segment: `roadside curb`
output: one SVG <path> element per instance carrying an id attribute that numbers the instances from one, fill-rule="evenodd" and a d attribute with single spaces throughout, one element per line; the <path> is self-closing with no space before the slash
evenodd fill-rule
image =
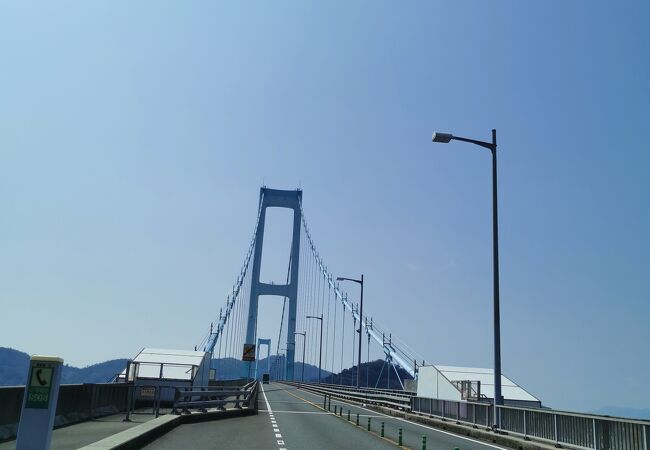
<path id="1" fill-rule="evenodd" d="M 87 450 L 125 450 L 138 449 L 164 435 L 175 428 L 180 425 L 208 421 L 253 415 L 257 414 L 257 408 L 243 408 L 239 409 L 233 408 L 222 411 L 209 411 L 205 413 L 195 412 L 185 415 L 165 415 L 141 424 L 83 447 L 80 449 Z"/>

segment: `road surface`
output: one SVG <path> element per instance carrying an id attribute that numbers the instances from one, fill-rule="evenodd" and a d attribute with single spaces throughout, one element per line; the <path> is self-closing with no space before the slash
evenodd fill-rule
<path id="1" fill-rule="evenodd" d="M 462 450 L 494 450 L 502 447 L 476 441 L 422 425 L 391 417 L 338 401 L 332 400 L 331 410 L 343 408 L 343 414 L 339 417 L 323 409 L 323 397 L 286 385 L 274 383 L 262 386 L 258 399 L 259 415 L 182 425 L 144 448 L 158 450 L 183 448 L 204 449 L 270 449 L 274 450 L 289 449 L 397 449 L 398 428 L 403 428 L 403 447 L 421 450 L 423 436 L 427 436 L 427 450 L 453 450 L 456 446 Z M 385 425 L 385 438 L 379 436 L 382 421 Z M 371 432 L 366 431 L 369 416 L 371 420 Z M 360 426 L 355 425 L 358 412 Z M 350 422 L 346 419 L 350 409 Z"/>

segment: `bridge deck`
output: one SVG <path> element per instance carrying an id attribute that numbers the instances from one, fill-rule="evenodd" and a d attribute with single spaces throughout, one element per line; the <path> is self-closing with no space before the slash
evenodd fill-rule
<path id="1" fill-rule="evenodd" d="M 145 449 L 168 449 L 187 448 L 206 449 L 229 448 L 264 449 L 328 449 L 345 448 L 368 449 L 395 449 L 398 428 L 403 428 L 403 446 L 420 449 L 422 436 L 427 435 L 427 447 L 439 450 L 452 450 L 455 446 L 467 450 L 493 450 L 498 447 L 474 441 L 425 426 L 408 422 L 333 400 L 332 407 L 344 406 L 343 420 L 322 409 L 322 397 L 293 387 L 279 384 L 264 385 L 258 400 L 259 415 L 184 425 L 173 430 L 149 445 Z M 381 439 L 378 432 L 382 421 L 385 421 L 385 432 L 387 439 Z M 366 432 L 367 417 L 371 417 L 373 433 Z M 360 428 L 354 425 L 357 413 L 360 413 Z M 346 423 L 347 409 L 351 410 L 351 423 Z M 272 419 L 276 423 L 278 432 L 274 430 Z"/>

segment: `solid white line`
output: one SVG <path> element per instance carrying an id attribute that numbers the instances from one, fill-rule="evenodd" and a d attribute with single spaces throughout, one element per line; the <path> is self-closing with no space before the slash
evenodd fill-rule
<path id="1" fill-rule="evenodd" d="M 488 443 L 478 440 L 456 434 L 425 425 L 402 418 L 392 416 L 368 409 L 345 401 L 340 399 L 335 399 L 335 401 L 367 411 L 380 415 L 377 417 L 386 417 L 394 419 L 434 431 L 445 434 L 455 437 L 501 450 L 505 450 L 505 447 L 501 447 Z M 308 393 L 306 394 L 317 395 L 305 390 L 298 388 L 303 392 Z"/>
<path id="2" fill-rule="evenodd" d="M 285 446 L 283 439 L 277 440 L 277 438 L 282 438 L 282 436 L 279 432 L 279 429 L 275 421 L 274 415 L 265 392 L 263 384 L 261 387 L 266 406 L 269 413 L 270 420 L 271 420 L 274 433 L 278 446 Z M 282 450 L 287 450 L 285 449 L 279 449 Z"/>
<path id="3" fill-rule="evenodd" d="M 266 395 L 264 389 L 263 384 L 261 387 L 267 409 L 271 415 L 272 414 L 273 414 L 272 410 L 269 403 Z"/>

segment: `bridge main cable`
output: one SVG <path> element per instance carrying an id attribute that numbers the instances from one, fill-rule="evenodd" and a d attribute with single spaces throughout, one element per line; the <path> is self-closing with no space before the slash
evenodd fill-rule
<path id="1" fill-rule="evenodd" d="M 410 358 L 407 352 L 401 350 L 390 338 L 387 342 L 385 333 L 379 333 L 371 321 L 369 323 L 367 314 L 365 317 L 365 321 L 360 317 L 358 308 L 354 308 L 353 304 L 334 281 L 334 277 L 327 269 L 317 251 L 306 221 L 304 212 L 302 209 L 302 201 L 300 203 L 302 223 L 312 255 L 315 260 L 319 270 L 329 286 L 333 291 L 335 298 L 339 300 L 343 306 L 344 311 L 349 310 L 354 320 L 359 321 L 364 329 L 366 334 L 372 338 L 376 343 L 380 345 L 387 358 L 396 363 L 412 377 L 416 379 L 418 370 L 418 361 L 414 358 Z"/>

